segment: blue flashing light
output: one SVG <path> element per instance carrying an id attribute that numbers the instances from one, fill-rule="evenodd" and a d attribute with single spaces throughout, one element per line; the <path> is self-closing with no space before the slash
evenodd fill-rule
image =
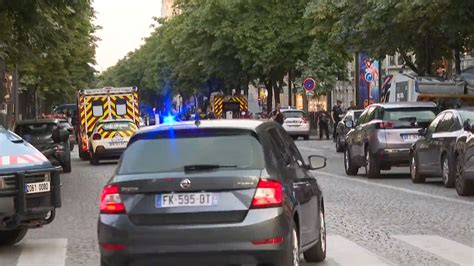
<path id="1" fill-rule="evenodd" d="M 167 115 L 169 116 L 165 116 L 163 119 L 163 123 L 167 125 L 170 125 L 174 123 L 175 121 L 176 123 L 175 117 L 171 115 Z"/>

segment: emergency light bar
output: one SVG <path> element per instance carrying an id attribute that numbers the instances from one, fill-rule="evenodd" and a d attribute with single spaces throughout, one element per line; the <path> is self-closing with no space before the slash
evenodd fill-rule
<path id="1" fill-rule="evenodd" d="M 84 95 L 91 95 L 111 93 L 113 94 L 124 93 L 128 93 L 135 92 L 139 89 L 136 87 L 122 87 L 118 88 L 110 87 L 103 87 L 105 88 L 87 89 L 80 90 L 80 93 Z"/>

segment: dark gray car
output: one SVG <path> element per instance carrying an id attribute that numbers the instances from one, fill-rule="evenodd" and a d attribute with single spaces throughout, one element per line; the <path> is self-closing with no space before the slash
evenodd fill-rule
<path id="1" fill-rule="evenodd" d="M 208 120 L 196 123 L 186 122 L 140 130 L 130 141 L 127 149 L 122 156 L 115 174 L 105 187 L 101 198 L 98 234 L 102 265 L 165 265 L 254 264 L 299 265 L 300 254 L 304 254 L 307 261 L 316 262 L 323 261 L 326 256 L 326 235 L 323 197 L 321 189 L 310 170 L 325 167 L 326 158 L 311 155 L 307 166 L 293 141 L 281 126 L 273 122 L 245 120 Z"/>
<path id="2" fill-rule="evenodd" d="M 423 137 L 414 144 L 411 150 L 410 169 L 411 178 L 414 183 L 421 183 L 425 181 L 425 177 L 430 176 L 441 176 L 443 181 L 444 186 L 449 188 L 454 187 L 456 170 L 455 164 L 454 147 L 458 137 L 465 133 L 463 125 L 468 121 L 474 121 L 474 110 L 460 109 L 451 109 L 443 112 L 438 115 L 427 128 L 420 130 L 420 135 Z"/>
<path id="3" fill-rule="evenodd" d="M 390 170 L 392 166 L 408 166 L 410 157 L 410 149 L 413 143 L 420 138 L 419 131 L 422 127 L 427 127 L 436 116 L 438 109 L 434 103 L 420 102 L 405 102 L 403 103 L 391 103 L 373 104 L 366 108 L 359 118 L 358 123 L 354 126 L 352 121 L 347 122 L 348 127 L 355 127 L 346 135 L 346 147 L 344 155 L 344 164 L 347 175 L 356 175 L 360 167 L 365 167 L 368 178 L 379 178 L 381 170 Z"/>
<path id="4" fill-rule="evenodd" d="M 346 134 L 350 131 L 351 127 L 350 129 L 346 124 L 350 121 L 353 121 L 354 124 L 357 123 L 358 118 L 359 118 L 363 111 L 364 110 L 348 110 L 342 119 L 338 123 L 336 127 L 336 139 L 335 143 L 336 151 L 340 152 L 344 151 L 345 145 L 345 138 Z"/>

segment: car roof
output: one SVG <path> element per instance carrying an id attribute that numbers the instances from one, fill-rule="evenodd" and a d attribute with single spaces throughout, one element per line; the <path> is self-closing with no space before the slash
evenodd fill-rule
<path id="1" fill-rule="evenodd" d="M 398 102 L 394 103 L 376 103 L 370 106 L 379 106 L 386 109 L 404 108 L 417 107 L 436 107 L 436 104 L 432 102 Z"/>
<path id="2" fill-rule="evenodd" d="M 143 128 L 138 131 L 136 135 L 144 134 L 154 132 L 160 132 L 167 131 L 171 129 L 177 130 L 194 129 L 227 129 L 246 130 L 256 132 L 258 127 L 265 123 L 273 123 L 258 120 L 240 119 L 221 119 L 217 120 L 200 120 L 198 127 L 195 121 L 176 122 L 176 123 L 170 125 L 168 124 L 162 124 L 154 126 Z"/>
<path id="3" fill-rule="evenodd" d="M 298 112 L 303 112 L 303 113 L 306 111 L 299 109 L 281 109 L 279 110 L 283 113 L 284 112 L 293 112 L 297 111 Z"/>
<path id="4" fill-rule="evenodd" d="M 66 120 L 65 119 L 53 118 L 42 118 L 40 119 L 28 119 L 22 120 L 17 123 L 17 125 L 35 124 L 53 123 L 66 122 Z"/>

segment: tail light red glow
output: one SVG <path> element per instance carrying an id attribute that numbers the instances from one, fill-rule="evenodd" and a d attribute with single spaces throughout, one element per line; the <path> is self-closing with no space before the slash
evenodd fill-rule
<path id="1" fill-rule="evenodd" d="M 261 179 L 258 184 L 254 197 L 252 201 L 252 208 L 267 208 L 281 206 L 283 201 L 283 189 L 281 183 L 275 180 Z"/>
<path id="2" fill-rule="evenodd" d="M 377 123 L 376 124 L 376 128 L 381 129 L 390 129 L 395 127 L 393 126 L 395 126 L 393 122 L 379 122 Z"/>
<path id="3" fill-rule="evenodd" d="M 308 123 L 308 120 L 305 116 L 303 119 L 303 123 L 305 124 Z"/>
<path id="4" fill-rule="evenodd" d="M 120 244 L 104 243 L 101 244 L 101 245 L 103 249 L 109 250 L 116 251 L 125 249 L 127 246 L 122 244 Z"/>
<path id="5" fill-rule="evenodd" d="M 116 185 L 108 185 L 106 186 L 105 186 L 102 192 L 100 205 L 100 209 L 101 213 L 106 214 L 116 214 L 125 213 L 125 207 L 123 203 L 122 202 L 119 192 L 119 187 Z"/>
<path id="6" fill-rule="evenodd" d="M 277 244 L 282 243 L 284 239 L 280 236 L 281 237 L 276 237 L 268 239 L 258 240 L 254 240 L 251 242 L 255 245 L 260 245 Z"/>
<path id="7" fill-rule="evenodd" d="M 100 140 L 101 139 L 101 135 L 97 133 L 95 133 L 94 135 L 93 133 L 92 139 L 95 140 Z"/>

